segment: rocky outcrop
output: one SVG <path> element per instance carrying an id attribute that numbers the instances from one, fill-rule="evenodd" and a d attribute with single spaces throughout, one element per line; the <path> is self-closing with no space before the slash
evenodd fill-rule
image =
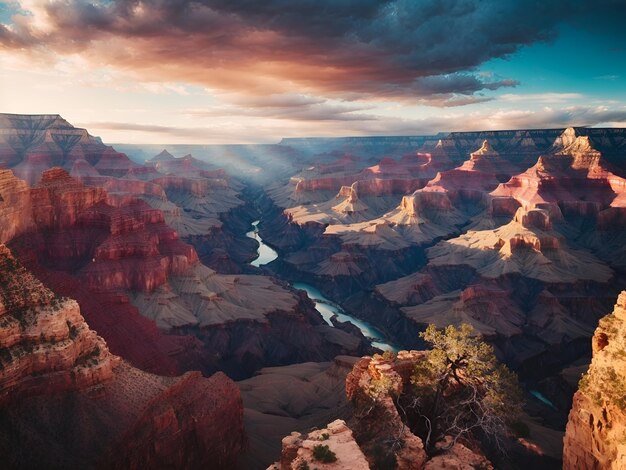
<path id="1" fill-rule="evenodd" d="M 166 282 L 169 275 L 182 273 L 198 260 L 193 248 L 179 241 L 175 231 L 166 225 L 162 213 L 138 199 L 121 200 L 109 197 L 104 189 L 97 187 L 88 187 L 72 177 L 63 169 L 53 168 L 44 172 L 41 181 L 30 193 L 30 203 L 23 203 L 21 213 L 13 212 L 21 225 L 21 230 L 13 229 L 0 242 L 21 237 L 37 252 L 42 262 L 72 269 L 79 268 L 89 287 L 100 290 L 127 289 L 150 291 Z M 13 180 L 13 193 L 20 188 L 19 180 Z M 9 208 L 8 200 L 0 206 Z"/>
<path id="2" fill-rule="evenodd" d="M 410 387 L 410 378 L 417 363 L 425 357 L 426 352 L 410 351 L 400 351 L 396 358 L 386 358 L 381 356 L 365 357 L 358 361 L 346 378 L 345 385 L 346 395 L 353 407 L 352 418 L 346 422 L 339 420 L 333 421 L 325 427 L 316 429 L 304 434 L 296 432 L 282 439 L 281 460 L 268 468 L 279 470 L 298 469 L 308 464 L 309 468 L 359 469 L 377 468 L 410 469 L 414 470 L 447 468 L 470 469 L 476 468 L 493 469 L 492 465 L 477 447 L 470 450 L 467 443 L 444 441 L 439 446 L 440 451 L 431 457 L 426 454 L 422 440 L 411 431 L 406 419 L 406 413 L 398 404 L 400 395 Z M 333 453 L 336 460 L 325 464 L 321 457 L 316 457 L 315 446 L 319 452 L 326 450 L 321 446 L 327 446 L 329 451 Z"/>
<path id="3" fill-rule="evenodd" d="M 2 347 L 0 361 L 0 404 L 17 395 L 26 396 L 51 390 L 58 391 L 91 387 L 112 378 L 114 367 L 119 363 L 119 359 L 111 355 L 103 339 L 87 326 L 75 301 L 57 296 L 47 289 L 15 259 L 5 245 L 0 245 L 0 343 Z"/>
<path id="4" fill-rule="evenodd" d="M 307 465 L 322 469 L 328 468 L 337 469 L 369 470 L 370 466 L 363 453 L 354 439 L 351 431 L 344 421 L 337 420 L 330 423 L 324 428 L 312 431 L 304 435 L 295 432 L 283 439 L 282 455 L 280 461 L 268 468 L 275 470 L 297 470 Z M 315 448 L 322 449 L 327 448 L 330 456 L 328 463 L 323 462 L 324 457 L 316 457 Z"/>
<path id="5" fill-rule="evenodd" d="M 372 466 L 386 465 L 398 469 L 422 469 L 428 459 L 422 440 L 411 432 L 410 428 L 404 421 L 392 397 L 400 395 L 404 389 L 409 388 L 410 376 L 416 363 L 424 358 L 426 352 L 410 351 L 400 351 L 396 358 L 390 360 L 379 356 L 362 358 L 356 365 L 346 380 L 346 393 L 349 400 L 354 404 L 356 411 L 351 425 L 356 438 Z M 382 388 L 377 385 L 385 384 Z"/>
<path id="6" fill-rule="evenodd" d="M 526 210 L 520 207 L 511 222 L 494 230 L 470 231 L 454 239 L 444 241 L 428 250 L 430 264 L 439 266 L 463 265 L 472 267 L 483 277 L 493 279 L 507 274 L 518 273 L 526 277 L 554 283 L 571 283 L 580 280 L 589 280 L 605 283 L 612 278 L 612 269 L 588 252 L 569 248 L 564 238 L 552 229 L 549 211 L 541 209 Z"/>
<path id="7" fill-rule="evenodd" d="M 55 295 L 21 265 L 4 245 L 0 245 L 0 413 L 0 448 L 3 454 L 3 465 L 7 468 L 57 467 L 62 468 L 135 468 L 143 465 L 188 468 L 217 464 L 221 469 L 232 465 L 243 444 L 242 404 L 237 386 L 221 373 L 207 379 L 196 372 L 177 378 L 157 377 L 133 368 L 109 352 L 107 345 L 85 322 L 76 301 Z"/>
<path id="8" fill-rule="evenodd" d="M 624 357 L 624 350 L 626 338 L 626 291 L 621 293 L 612 313 L 602 319 L 593 337 L 593 356 L 591 364 L 579 383 L 579 388 L 575 395 L 565 434 L 563 455 L 564 469 L 595 469 L 620 469 L 626 467 L 626 445 L 623 440 L 626 430 L 626 361 Z"/>
<path id="9" fill-rule="evenodd" d="M 19 179 L 9 170 L 0 170 L 0 217 L 3 222 L 0 228 L 0 242 L 5 242 L 33 228 L 34 221 L 31 215 L 32 211 L 32 200 L 30 187 L 24 181 Z"/>

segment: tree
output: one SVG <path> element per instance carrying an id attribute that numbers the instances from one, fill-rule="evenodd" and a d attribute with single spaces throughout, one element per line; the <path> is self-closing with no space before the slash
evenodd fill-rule
<path id="1" fill-rule="evenodd" d="M 447 447 L 451 447 L 460 437 L 489 439 L 501 450 L 504 437 L 509 435 L 509 426 L 515 422 L 521 410 L 522 396 L 516 376 L 496 360 L 493 348 L 477 337 L 471 325 L 463 324 L 458 329 L 453 326 L 440 330 L 431 324 L 420 336 L 433 346 L 425 358 L 416 365 L 411 380 L 414 387 L 411 411 L 418 423 L 427 451 L 435 451 L 435 444 L 448 435 L 453 439 Z"/>

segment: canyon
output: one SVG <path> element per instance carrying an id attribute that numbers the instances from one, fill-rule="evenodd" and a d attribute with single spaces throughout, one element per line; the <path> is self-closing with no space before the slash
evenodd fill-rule
<path id="1" fill-rule="evenodd" d="M 73 468 L 127 468 L 139 465 L 167 465 L 179 468 L 194 468 L 215 463 L 224 468 L 234 465 L 233 456 L 244 446 L 243 407 L 239 391 L 234 382 L 221 373 L 205 379 L 199 372 L 190 372 L 178 377 L 157 376 L 138 369 L 109 351 L 106 342 L 87 325 L 75 300 L 58 296 L 48 289 L 16 260 L 6 246 L 0 244 L 0 318 L 2 339 L 0 381 L 0 446 L 6 468 L 42 467 Z M 231 423 L 227 434 L 217 423 L 221 420 Z"/>
<path id="2" fill-rule="evenodd" d="M 24 457 L 37 466 L 48 451 L 58 466 L 94 466 L 98 457 L 117 469 L 160 462 L 187 469 L 218 462 L 219 467 L 263 468 L 280 459 L 278 468 L 293 468 L 312 459 L 312 448 L 324 434 L 340 458 L 333 468 L 380 468 L 372 453 L 384 433 L 402 424 L 391 397 L 361 421 L 358 402 L 368 381 L 390 369 L 404 381 L 425 347 L 418 334 L 427 327 L 469 324 L 494 348 L 496 356 L 518 374 L 524 387 L 526 437 L 515 440 L 515 456 L 538 467 L 605 468 L 621 459 L 617 436 L 624 421 L 617 401 L 598 388 L 609 365 L 621 385 L 619 362 L 621 295 L 614 314 L 604 319 L 624 286 L 626 261 L 626 133 L 624 129 L 575 128 L 539 130 L 460 132 L 420 137 L 284 139 L 279 144 L 251 146 L 109 146 L 56 115 L 5 115 L 0 115 L 0 249 L 4 265 L 24 279 L 18 289 L 15 277 L 2 278 L 1 431 L 0 444 L 14 467 Z M 465 442 L 427 459 L 419 439 L 406 429 L 393 468 L 501 468 L 502 461 Z M 63 429 L 63 415 L 75 409 L 76 429 Z M 18 442 L 37 444 L 42 451 L 22 456 Z M 585 387 L 576 392 L 579 377 L 594 353 Z M 392 361 L 375 354 L 382 350 L 400 351 Z M 84 450 L 75 455 L 62 446 L 70 442 Z"/>

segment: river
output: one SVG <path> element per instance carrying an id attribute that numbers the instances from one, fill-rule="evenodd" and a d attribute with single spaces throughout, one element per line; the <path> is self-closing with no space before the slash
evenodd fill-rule
<path id="1" fill-rule="evenodd" d="M 258 225 L 260 221 L 256 219 L 252 224 L 253 229 L 245 234 L 246 236 L 255 240 L 259 243 L 259 247 L 257 251 L 257 258 L 253 260 L 250 264 L 256 267 L 267 264 L 274 260 L 278 258 L 278 253 L 273 249 L 264 243 L 261 237 L 259 236 Z"/>
<path id="2" fill-rule="evenodd" d="M 300 282 L 292 283 L 294 288 L 304 290 L 315 305 L 316 309 L 330 326 L 334 326 L 330 318 L 335 315 L 340 322 L 349 322 L 356 326 L 362 333 L 366 337 L 370 340 L 373 346 L 385 351 L 398 351 L 399 349 L 387 341 L 383 333 L 375 327 L 365 321 L 356 318 L 346 313 L 340 306 L 326 298 L 317 288 L 308 284 Z M 258 220 L 252 223 L 252 230 L 246 233 L 246 236 L 255 240 L 259 243 L 259 247 L 257 251 L 258 255 L 250 264 L 257 267 L 267 264 L 278 258 L 278 253 L 273 249 L 264 243 L 258 232 L 258 225 L 260 221 Z"/>

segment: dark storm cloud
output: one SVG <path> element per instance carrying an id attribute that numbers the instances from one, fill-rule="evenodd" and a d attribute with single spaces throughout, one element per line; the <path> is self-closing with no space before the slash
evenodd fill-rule
<path id="1" fill-rule="evenodd" d="M 440 106 L 450 106 L 488 100 L 474 95 L 482 91 L 514 86 L 518 83 L 510 79 L 491 80 L 475 73 L 476 67 L 493 58 L 506 57 L 525 45 L 553 39 L 557 24 L 567 17 L 575 17 L 584 2 L 521 0 L 226 0 L 122 0 L 91 2 L 82 0 L 54 0 L 42 4 L 31 19 L 25 15 L 9 29 L 0 28 L 0 46 L 10 49 L 30 49 L 36 52 L 63 54 L 78 52 L 98 64 L 112 66 L 152 80 L 177 80 L 202 84 L 216 88 L 238 90 L 254 95 L 289 93 L 303 90 L 354 99 L 366 96 L 403 98 Z M 40 16 L 47 26 L 41 29 L 31 20 Z M 609 7 L 613 0 L 603 0 Z"/>

